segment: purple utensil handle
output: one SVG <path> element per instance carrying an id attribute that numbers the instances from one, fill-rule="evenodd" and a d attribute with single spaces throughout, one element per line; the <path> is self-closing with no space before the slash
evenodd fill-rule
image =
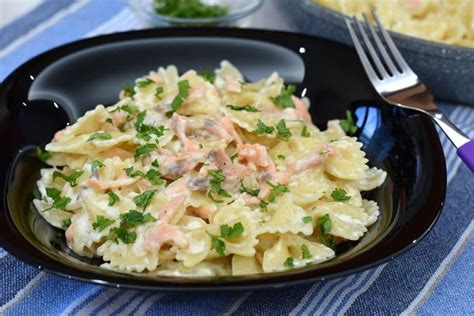
<path id="1" fill-rule="evenodd" d="M 457 153 L 459 157 L 460 157 L 473 173 L 474 171 L 474 140 L 470 140 L 469 142 L 463 145 L 457 149 Z"/>

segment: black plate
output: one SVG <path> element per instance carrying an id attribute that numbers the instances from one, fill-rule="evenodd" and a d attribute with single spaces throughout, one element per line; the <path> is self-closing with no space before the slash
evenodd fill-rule
<path id="1" fill-rule="evenodd" d="M 352 48 L 319 38 L 282 32 L 215 28 L 209 29 L 159 29 L 115 34 L 79 41 L 51 50 L 32 59 L 13 72 L 2 84 L 0 95 L 0 178 L 6 180 L 1 182 L 0 244 L 8 251 L 27 263 L 64 276 L 95 283 L 147 289 L 174 290 L 236 289 L 281 286 L 324 279 L 356 272 L 389 260 L 412 246 L 427 233 L 438 217 L 444 201 L 446 186 L 446 174 L 443 152 L 435 130 L 429 119 L 385 104 L 374 93 Z M 89 109 L 100 103 L 111 104 L 116 101 L 118 92 L 123 85 L 161 65 L 176 64 L 182 71 L 191 68 L 199 70 L 215 69 L 221 59 L 228 59 L 238 67 L 249 80 L 256 80 L 276 70 L 288 81 L 297 85 L 299 94 L 306 95 L 312 102 L 311 112 L 314 122 L 322 128 L 328 119 L 343 117 L 348 109 L 357 114 L 359 135 L 372 165 L 380 166 L 388 172 L 388 179 L 382 187 L 368 194 L 381 205 L 382 216 L 358 244 L 349 244 L 340 256 L 328 263 L 274 274 L 238 277 L 192 279 L 188 278 L 150 277 L 120 273 L 99 268 L 100 260 L 86 260 L 73 255 L 65 245 L 61 232 L 47 224 L 31 206 L 32 194 L 41 164 L 33 157 L 34 146 L 47 144 L 57 130 L 74 121 Z"/>

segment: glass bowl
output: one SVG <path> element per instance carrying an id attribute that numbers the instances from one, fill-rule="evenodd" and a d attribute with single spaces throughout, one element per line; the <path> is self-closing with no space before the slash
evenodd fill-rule
<path id="1" fill-rule="evenodd" d="M 263 4 L 263 0 L 202 0 L 203 3 L 211 5 L 218 5 L 228 7 L 229 11 L 226 15 L 217 17 L 203 18 L 180 18 L 163 15 L 155 12 L 154 0 L 129 0 L 129 3 L 132 9 L 144 25 L 148 27 L 170 27 L 203 26 L 221 26 L 244 27 L 249 25 L 252 13 L 254 13 Z"/>

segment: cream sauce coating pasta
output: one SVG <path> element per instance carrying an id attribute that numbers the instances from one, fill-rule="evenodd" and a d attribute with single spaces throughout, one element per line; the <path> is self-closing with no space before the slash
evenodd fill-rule
<path id="1" fill-rule="evenodd" d="M 51 225 L 64 230 L 68 246 L 78 255 L 103 258 L 103 268 L 127 272 L 189 277 L 238 275 L 275 272 L 324 262 L 334 257 L 337 245 L 345 240 L 359 240 L 380 214 L 377 202 L 363 199 L 360 192 L 374 189 L 385 181 L 385 171 L 367 165 L 368 161 L 356 138 L 347 136 L 337 120 L 329 121 L 327 130 L 321 131 L 312 123 L 305 103 L 293 95 L 294 87 L 286 85 L 277 72 L 258 82 L 245 82 L 241 72 L 226 60 L 214 74 L 199 74 L 191 69 L 180 76 L 175 66 L 160 68 L 137 80 L 133 88 L 120 91 L 120 101 L 111 107 L 100 105 L 87 113 L 74 124 L 57 133 L 45 149 L 51 155 L 45 162 L 52 167 L 43 169 L 37 184 L 40 197 L 33 202 L 38 211 Z"/>

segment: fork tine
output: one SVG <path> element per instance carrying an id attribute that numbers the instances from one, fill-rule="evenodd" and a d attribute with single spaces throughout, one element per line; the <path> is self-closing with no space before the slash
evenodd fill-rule
<path id="1" fill-rule="evenodd" d="M 353 19 L 359 30 L 360 35 L 361 34 L 365 44 L 371 57 L 374 62 L 377 69 L 382 78 L 386 78 L 389 77 L 389 76 L 386 70 L 372 44 L 368 37 L 366 32 L 363 27 L 361 23 L 354 17 Z"/>
<path id="2" fill-rule="evenodd" d="M 399 65 L 401 70 L 413 73 L 412 69 L 410 68 L 406 62 L 398 49 L 391 38 L 391 37 L 385 29 L 382 24 L 377 14 L 373 11 L 372 14 L 376 20 L 377 26 L 379 30 L 384 38 L 392 54 Z"/>
<path id="3" fill-rule="evenodd" d="M 371 82 L 375 82 L 380 81 L 365 53 L 363 47 L 362 47 L 360 42 L 355 33 L 350 21 L 351 20 L 346 18 L 345 21 L 351 37 L 362 64 Z"/>
<path id="4" fill-rule="evenodd" d="M 393 62 L 391 57 L 387 52 L 387 51 L 382 43 L 380 38 L 371 23 L 369 22 L 367 17 L 365 13 L 363 15 L 365 22 L 366 25 L 370 30 L 372 37 L 375 41 L 378 49 L 382 55 L 383 59 L 385 63 L 388 67 L 393 76 L 394 75 L 398 72 L 398 71 Z"/>

